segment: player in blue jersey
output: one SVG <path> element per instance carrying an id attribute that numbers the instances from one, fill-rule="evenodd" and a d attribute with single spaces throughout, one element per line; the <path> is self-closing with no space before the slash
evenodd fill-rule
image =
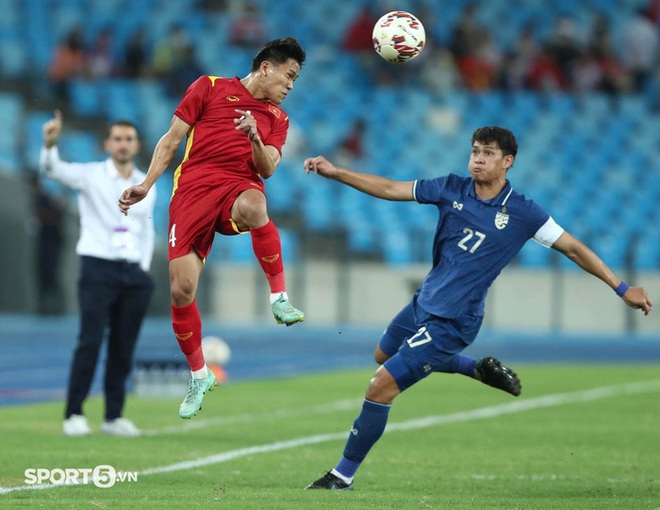
<path id="1" fill-rule="evenodd" d="M 521 391 L 520 380 L 514 372 L 492 356 L 476 360 L 461 353 L 475 338 L 482 324 L 487 288 L 530 238 L 547 247 L 552 247 L 610 286 L 628 306 L 650 313 L 653 304 L 642 287 L 629 287 L 588 247 L 564 230 L 537 204 L 514 191 L 506 176 L 517 154 L 517 142 L 512 132 L 504 128 L 491 126 L 477 129 L 472 135 L 472 149 L 468 167 L 470 178 L 454 175 L 404 182 L 338 168 L 321 156 L 305 160 L 304 169 L 340 182 L 375 197 L 395 201 L 415 201 L 436 206 L 440 212 L 433 245 L 433 266 L 410 302 L 389 324 L 375 350 L 374 357 L 380 365 L 370 382 L 360 414 L 353 424 L 342 457 L 336 467 L 310 485 L 306 489 L 350 490 L 353 486 L 353 478 L 362 461 L 384 431 L 392 401 L 399 394 L 433 372 L 460 373 L 518 397 Z"/>

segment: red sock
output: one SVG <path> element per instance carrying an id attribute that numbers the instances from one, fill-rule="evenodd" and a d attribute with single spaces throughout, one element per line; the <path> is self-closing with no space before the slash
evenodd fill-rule
<path id="1" fill-rule="evenodd" d="M 201 318 L 195 300 L 191 304 L 181 307 L 177 307 L 171 304 L 172 316 L 172 324 L 173 330 L 181 351 L 185 356 L 192 371 L 202 369 L 205 363 L 201 348 Z"/>
<path id="2" fill-rule="evenodd" d="M 265 225 L 255 229 L 251 229 L 252 243 L 254 252 L 265 274 L 270 286 L 271 293 L 277 293 L 286 291 L 281 245 L 279 234 L 274 222 L 271 220 Z"/>

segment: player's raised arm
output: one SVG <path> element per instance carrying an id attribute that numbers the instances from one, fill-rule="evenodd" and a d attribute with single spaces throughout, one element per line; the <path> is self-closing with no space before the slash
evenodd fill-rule
<path id="1" fill-rule="evenodd" d="M 640 309 L 647 315 L 651 310 L 653 305 L 645 289 L 641 287 L 630 287 L 609 268 L 589 247 L 567 232 L 564 232 L 552 246 L 552 248 L 562 253 L 574 262 L 584 270 L 599 278 L 614 290 L 624 301 L 629 306 L 633 308 Z"/>
<path id="2" fill-rule="evenodd" d="M 413 181 L 408 182 L 396 181 L 376 175 L 356 172 L 347 169 L 336 167 L 323 156 L 318 156 L 313 158 L 307 158 L 304 163 L 304 168 L 307 173 L 313 172 L 327 178 L 336 180 L 340 182 L 372 196 L 392 201 L 414 201 L 413 188 Z"/>
<path id="3" fill-rule="evenodd" d="M 181 142 L 188 132 L 191 126 L 176 116 L 173 116 L 169 130 L 161 138 L 158 142 L 154 150 L 147 175 L 143 183 L 139 185 L 129 187 L 121 195 L 119 201 L 119 208 L 126 215 L 130 207 L 143 199 L 171 162 Z"/>
<path id="4" fill-rule="evenodd" d="M 267 179 L 271 177 L 274 173 L 281 160 L 280 154 L 277 148 L 271 145 L 264 145 L 258 133 L 256 119 L 252 116 L 251 111 L 247 110 L 235 109 L 240 116 L 235 119 L 236 129 L 244 132 L 250 141 L 252 148 L 252 159 L 259 174 L 262 178 Z"/>

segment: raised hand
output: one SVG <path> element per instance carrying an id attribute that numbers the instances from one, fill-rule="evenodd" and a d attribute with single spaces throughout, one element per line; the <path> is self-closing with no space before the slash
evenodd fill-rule
<path id="1" fill-rule="evenodd" d="M 62 114 L 60 110 L 54 110 L 54 117 L 45 123 L 42 128 L 44 142 L 47 148 L 51 148 L 56 144 L 61 132 L 62 126 Z"/>

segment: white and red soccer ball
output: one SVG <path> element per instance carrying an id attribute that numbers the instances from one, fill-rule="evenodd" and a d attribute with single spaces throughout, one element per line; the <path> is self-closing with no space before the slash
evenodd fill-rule
<path id="1" fill-rule="evenodd" d="M 424 47 L 426 38 L 424 26 L 415 16 L 405 11 L 392 11 L 382 16 L 375 24 L 372 35 L 375 50 L 381 57 L 390 62 L 397 63 L 403 63 L 418 57 Z"/>
<path id="2" fill-rule="evenodd" d="M 228 363 L 231 357 L 231 350 L 229 346 L 222 338 L 214 336 L 207 336 L 202 339 L 202 351 L 205 361 L 209 364 L 216 364 L 224 366 Z"/>

